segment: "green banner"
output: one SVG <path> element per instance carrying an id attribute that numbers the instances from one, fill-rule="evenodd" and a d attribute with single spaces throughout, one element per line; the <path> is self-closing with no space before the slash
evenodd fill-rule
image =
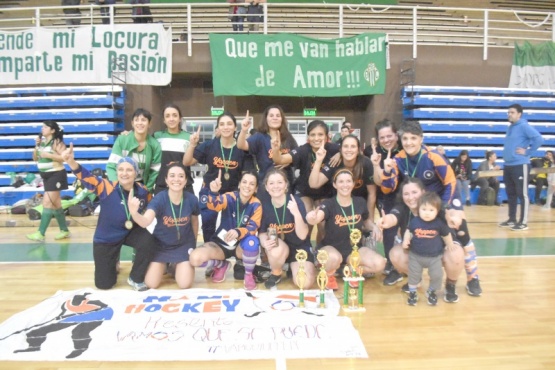
<path id="1" fill-rule="evenodd" d="M 550 90 L 555 89 L 555 42 L 546 42 L 538 44 L 532 44 L 526 41 L 521 45 L 515 43 L 513 62 L 509 84 L 509 88 L 543 89 Z"/>
<path id="2" fill-rule="evenodd" d="M 289 34 L 261 35 L 248 35 L 210 34 L 210 47 L 212 62 L 214 96 L 231 95 L 238 96 L 255 95 L 278 96 L 308 96 L 329 97 L 384 94 L 386 82 L 386 35 L 381 33 L 367 33 L 348 38 L 322 40 Z"/>
<path id="3" fill-rule="evenodd" d="M 343 4 L 363 4 L 388 5 L 397 5 L 397 0 L 301 0 L 303 1 L 295 0 L 266 0 L 267 3 L 318 3 L 325 4 L 323 3 Z M 219 2 L 216 0 L 151 0 L 151 3 L 214 3 Z M 245 0 L 244 2 L 250 2 L 249 0 Z"/>

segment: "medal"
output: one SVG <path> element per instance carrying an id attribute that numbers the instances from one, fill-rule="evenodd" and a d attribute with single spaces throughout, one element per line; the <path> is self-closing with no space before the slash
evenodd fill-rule
<path id="1" fill-rule="evenodd" d="M 229 169 L 232 156 L 234 147 L 235 147 L 235 143 L 231 148 L 228 160 L 226 159 L 223 146 L 221 143 L 221 139 L 220 141 L 220 146 L 221 150 L 223 167 L 225 172 L 224 175 L 224 179 L 228 182 L 230 178 Z"/>
<path id="2" fill-rule="evenodd" d="M 225 172 L 224 177 L 225 180 L 229 180 L 230 178 L 230 176 L 228 172 Z"/>
<path id="3" fill-rule="evenodd" d="M 133 227 L 133 222 L 129 220 L 125 221 L 125 228 L 129 230 L 131 230 Z"/>

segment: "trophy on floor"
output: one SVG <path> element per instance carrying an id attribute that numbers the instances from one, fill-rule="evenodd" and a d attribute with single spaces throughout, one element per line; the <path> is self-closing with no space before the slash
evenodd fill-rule
<path id="1" fill-rule="evenodd" d="M 363 304 L 363 282 L 364 284 L 363 270 L 360 264 L 360 255 L 357 245 L 363 235 L 359 229 L 351 230 L 350 239 L 352 247 L 352 252 L 349 259 L 349 264 L 345 266 L 343 273 L 344 275 L 343 282 L 344 280 L 343 310 L 347 312 L 361 312 L 365 311 Z"/>
<path id="2" fill-rule="evenodd" d="M 317 283 L 320 289 L 319 296 L 319 308 L 325 308 L 325 291 L 328 281 L 328 276 L 326 271 L 325 266 L 329 257 L 328 252 L 324 250 L 319 250 L 316 257 L 320 265 L 319 271 L 317 277 Z"/>
<path id="3" fill-rule="evenodd" d="M 296 276 L 296 281 L 299 288 L 300 289 L 299 294 L 299 308 L 305 308 L 304 295 L 304 285 L 305 287 L 307 277 L 305 269 L 305 263 L 307 259 L 308 255 L 305 250 L 298 249 L 295 258 L 299 265 L 298 270 Z"/>

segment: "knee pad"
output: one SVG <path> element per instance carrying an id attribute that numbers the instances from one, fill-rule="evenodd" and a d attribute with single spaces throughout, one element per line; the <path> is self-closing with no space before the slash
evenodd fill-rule
<path id="1" fill-rule="evenodd" d="M 241 240 L 240 243 L 240 247 L 241 247 L 243 251 L 249 252 L 253 252 L 258 253 L 259 251 L 259 247 L 260 243 L 258 238 L 256 236 L 250 235 Z"/>

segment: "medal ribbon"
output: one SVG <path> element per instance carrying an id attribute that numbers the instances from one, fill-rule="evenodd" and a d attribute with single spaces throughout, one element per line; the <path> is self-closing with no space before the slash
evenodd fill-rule
<path id="1" fill-rule="evenodd" d="M 242 213 L 240 217 L 238 217 L 237 222 L 237 228 L 239 228 L 242 222 L 243 217 L 245 213 L 247 207 L 245 205 L 245 208 Z M 237 202 L 237 216 L 239 216 L 240 212 L 240 207 L 241 199 L 240 201 L 240 197 L 239 193 L 236 200 Z"/>
<path id="2" fill-rule="evenodd" d="M 229 163 L 231 159 L 235 144 L 231 147 L 229 158 L 226 160 L 223 146 L 220 139 L 220 146 L 222 155 L 224 170 L 225 174 L 228 174 L 229 168 Z"/>
<path id="3" fill-rule="evenodd" d="M 178 223 L 178 219 L 175 214 L 175 211 L 173 205 L 173 201 L 172 203 L 170 196 L 169 198 L 169 193 L 168 191 L 168 196 L 172 213 L 174 220 L 175 228 L 176 226 L 178 240 L 180 240 L 180 232 Z M 181 217 L 182 211 L 183 197 L 182 195 L 180 203 L 179 216 L 179 220 Z"/>
<path id="4" fill-rule="evenodd" d="M 419 163 L 421 159 L 422 155 L 422 150 L 421 148 L 420 152 L 416 165 L 412 173 L 411 175 L 410 173 L 410 177 L 414 177 L 415 174 Z M 408 154 L 406 158 L 405 158 L 407 170 L 407 173 L 409 173 L 409 167 L 408 158 Z"/>
<path id="5" fill-rule="evenodd" d="M 345 218 L 347 225 L 349 229 L 349 232 L 352 232 L 355 228 L 355 222 L 356 224 L 355 218 L 354 207 L 352 199 L 351 200 L 351 205 L 352 219 L 353 219 L 352 223 L 349 222 L 346 214 L 343 209 L 336 196 L 336 200 Z"/>
<path id="6" fill-rule="evenodd" d="M 130 221 L 131 217 L 123 192 L 120 185 L 118 184 L 123 204 L 127 219 L 127 221 Z"/>
<path id="7" fill-rule="evenodd" d="M 283 227 L 285 219 L 285 216 L 287 204 L 287 195 L 285 195 L 285 203 L 284 201 L 282 216 L 281 222 L 280 224 L 280 219 L 278 215 L 276 207 L 275 207 L 272 202 L 272 206 L 274 210 L 278 224 L 278 225 L 282 239 L 283 241 L 284 237 L 284 234 Z"/>

